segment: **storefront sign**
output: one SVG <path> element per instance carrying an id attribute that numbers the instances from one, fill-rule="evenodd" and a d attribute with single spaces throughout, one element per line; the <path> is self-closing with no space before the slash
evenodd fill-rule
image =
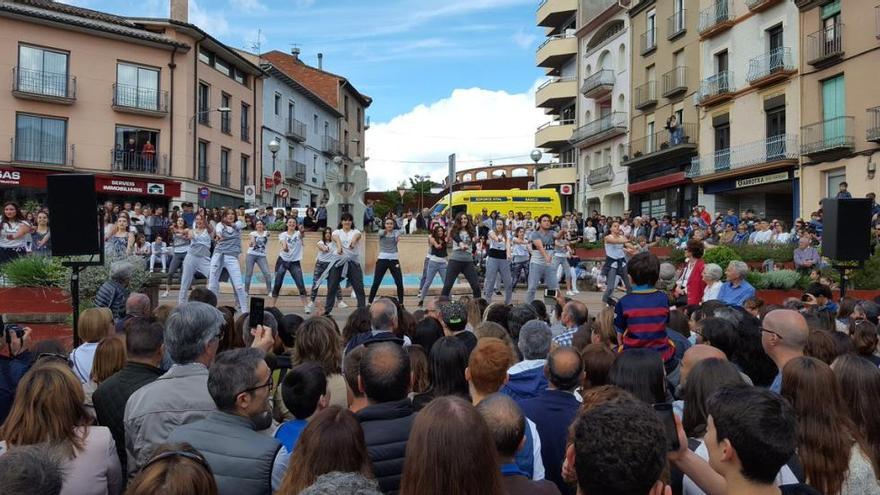
<path id="1" fill-rule="evenodd" d="M 768 175 L 741 179 L 736 180 L 735 185 L 736 189 L 755 186 L 789 180 L 789 173 L 787 172 L 782 172 Z"/>
<path id="2" fill-rule="evenodd" d="M 0 184 L 9 185 L 20 185 L 21 181 L 21 173 L 16 170 L 4 169 L 0 169 Z"/>
<path id="3" fill-rule="evenodd" d="M 97 193 L 128 195 L 159 196 L 171 198 L 180 196 L 181 184 L 176 181 L 145 180 L 143 179 L 95 174 L 95 186 Z M 47 185 L 46 176 L 63 172 L 18 168 L 0 168 L 0 186 L 14 186 L 46 189 Z"/>

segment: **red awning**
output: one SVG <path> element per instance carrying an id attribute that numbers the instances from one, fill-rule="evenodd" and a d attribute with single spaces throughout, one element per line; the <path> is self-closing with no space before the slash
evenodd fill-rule
<path id="1" fill-rule="evenodd" d="M 688 183 L 689 181 L 686 177 L 684 171 L 675 173 L 639 182 L 629 184 L 628 189 L 628 193 L 640 193 L 653 191 L 667 188 L 671 186 L 680 185 Z"/>
<path id="2" fill-rule="evenodd" d="M 122 176 L 115 176 L 95 174 L 95 190 L 100 193 L 110 193 L 122 195 L 145 196 L 159 196 L 167 198 L 180 197 L 181 185 L 179 181 Z M 43 189 L 47 187 L 46 176 L 65 172 L 11 167 L 0 167 L 0 185 L 11 186 L 29 187 Z"/>

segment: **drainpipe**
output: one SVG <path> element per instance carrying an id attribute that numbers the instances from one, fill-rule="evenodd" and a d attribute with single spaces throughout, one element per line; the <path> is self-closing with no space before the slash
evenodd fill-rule
<path id="1" fill-rule="evenodd" d="M 196 43 L 193 52 L 194 71 L 193 86 L 193 91 L 194 97 L 193 101 L 192 136 L 193 153 L 192 164 L 192 175 L 193 181 L 197 179 L 198 142 L 197 140 L 198 118 L 198 81 L 199 63 L 198 56 L 201 44 L 208 35 L 204 35 Z"/>
<path id="2" fill-rule="evenodd" d="M 174 96 L 175 92 L 174 87 L 174 78 L 176 65 L 175 60 L 175 56 L 178 48 L 174 46 L 168 66 L 170 70 L 170 100 L 169 105 L 170 119 L 169 130 L 170 134 L 169 145 L 169 150 L 168 175 L 173 176 L 174 139 Z"/>

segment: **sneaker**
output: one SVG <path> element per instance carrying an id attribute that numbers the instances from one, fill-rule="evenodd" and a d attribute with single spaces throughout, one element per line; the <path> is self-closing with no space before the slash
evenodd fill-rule
<path id="1" fill-rule="evenodd" d="M 576 294 L 572 291 L 567 291 L 566 294 L 566 296 L 570 297 L 574 297 L 575 295 Z"/>
<path id="2" fill-rule="evenodd" d="M 313 302 L 309 302 L 309 303 L 305 308 L 305 314 L 311 314 L 314 304 Z"/>
<path id="3" fill-rule="evenodd" d="M 571 292 L 572 292 L 576 295 L 581 293 L 580 292 L 577 288 L 573 288 Z"/>
<path id="4" fill-rule="evenodd" d="M 417 307 L 421 308 L 422 307 L 423 307 L 424 302 L 423 300 L 419 300 L 417 304 Z"/>
<path id="5" fill-rule="evenodd" d="M 342 300 L 340 300 L 338 306 L 339 308 L 344 309 L 349 307 L 349 305 Z"/>
<path id="6" fill-rule="evenodd" d="M 161 297 L 166 298 L 164 297 L 169 297 L 169 291 L 165 290 L 167 291 L 164 291 L 161 295 Z"/>

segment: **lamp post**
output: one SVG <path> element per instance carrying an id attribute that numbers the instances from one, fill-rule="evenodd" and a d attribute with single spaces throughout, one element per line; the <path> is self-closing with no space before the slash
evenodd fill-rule
<path id="1" fill-rule="evenodd" d="M 399 211 L 398 215 L 401 216 L 403 215 L 404 206 L 404 202 L 403 200 L 406 190 L 405 184 L 401 183 L 398 187 L 397 190 L 399 194 L 400 198 L 400 202 Z"/>
<path id="2" fill-rule="evenodd" d="M 272 172 L 273 180 L 274 182 L 274 173 L 276 170 L 276 157 L 277 153 L 280 149 L 280 142 L 275 137 L 269 142 L 268 147 L 271 153 L 272 157 Z M 272 203 L 275 207 L 275 186 L 273 182 L 272 192 Z"/>
<path id="3" fill-rule="evenodd" d="M 200 110 L 195 113 L 189 120 L 188 126 L 191 130 L 196 117 L 213 112 L 218 112 L 222 114 L 227 114 L 231 112 L 231 108 L 227 107 L 217 107 L 219 108 L 212 109 Z"/>
<path id="4" fill-rule="evenodd" d="M 533 183 L 533 189 L 537 189 L 537 169 L 538 163 L 541 159 L 543 155 L 541 151 L 537 149 L 535 149 L 530 153 L 530 157 L 535 164 L 535 172 L 534 176 L 535 180 Z"/>

